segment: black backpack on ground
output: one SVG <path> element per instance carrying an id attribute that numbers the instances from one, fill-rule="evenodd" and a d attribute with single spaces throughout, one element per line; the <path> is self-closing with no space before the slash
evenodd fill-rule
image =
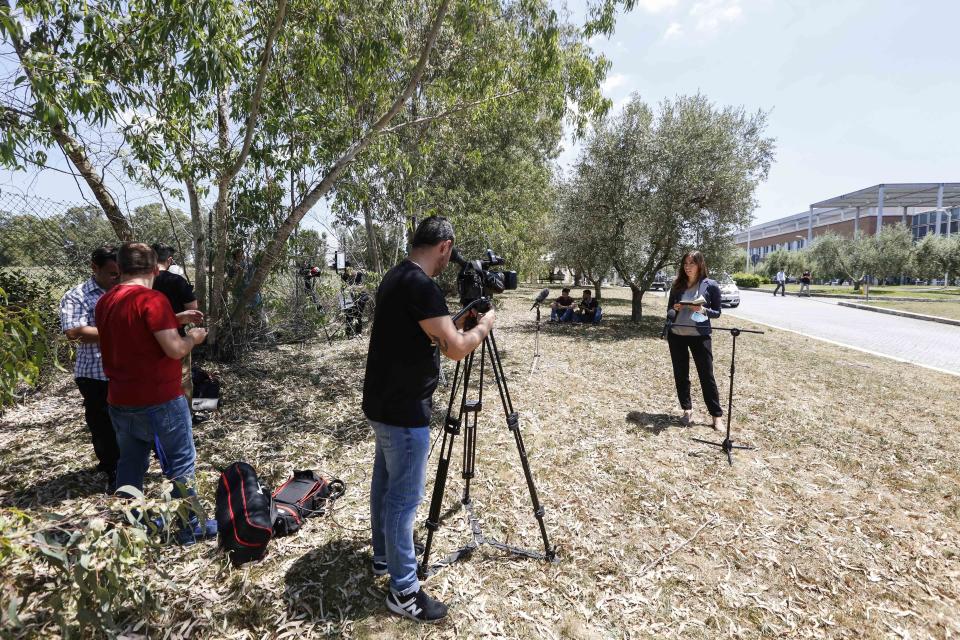
<path id="1" fill-rule="evenodd" d="M 326 511 L 329 502 L 340 497 L 345 492 L 345 485 L 341 480 L 334 478 L 329 480 L 310 470 L 294 471 L 294 476 L 276 489 L 273 494 L 273 499 L 276 506 L 277 516 L 274 525 L 274 535 L 278 537 L 292 534 L 299 530 L 305 518 L 323 515 Z"/>
<path id="2" fill-rule="evenodd" d="M 268 544 L 274 534 L 273 527 L 277 512 L 269 489 L 261 485 L 254 469 L 247 463 L 235 462 L 223 471 L 218 484 L 216 498 L 216 516 L 218 527 L 219 548 L 228 553 L 235 567 L 247 562 L 262 559 L 266 553 Z"/>

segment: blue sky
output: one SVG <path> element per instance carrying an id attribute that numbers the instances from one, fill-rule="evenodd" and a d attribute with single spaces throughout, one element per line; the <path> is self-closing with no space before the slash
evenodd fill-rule
<path id="1" fill-rule="evenodd" d="M 615 35 L 592 43 L 613 62 L 603 91 L 619 107 L 634 91 L 652 105 L 672 96 L 701 92 L 717 103 L 743 105 L 749 110 L 769 110 L 769 134 L 777 139 L 777 155 L 768 180 L 758 190 L 755 220 L 760 222 L 803 211 L 810 203 L 881 182 L 925 182 L 960 181 L 960 41 L 960 0 L 839 0 L 638 0 L 636 10 L 619 18 Z M 576 156 L 576 149 L 568 148 L 559 160 L 568 165 Z"/>
<path id="2" fill-rule="evenodd" d="M 769 134 L 777 138 L 777 155 L 768 181 L 758 188 L 757 223 L 802 211 L 812 202 L 881 182 L 960 181 L 960 40 L 955 33 L 960 21 L 960 0 L 833 0 L 638 0 L 635 11 L 620 15 L 615 35 L 592 42 L 613 62 L 604 90 L 618 108 L 634 92 L 653 105 L 668 97 L 700 91 L 719 104 L 734 104 L 769 111 Z M 0 182 L 55 199 L 78 201 L 80 193 L 72 177 L 46 172 L 39 176 L 0 172 Z M 131 206 L 156 198 L 135 190 L 127 195 Z M 569 143 L 559 162 L 566 167 L 576 158 L 577 149 Z M 313 225 L 326 216 L 322 206 L 312 213 Z M 575 14 L 583 1 L 571 0 Z"/>

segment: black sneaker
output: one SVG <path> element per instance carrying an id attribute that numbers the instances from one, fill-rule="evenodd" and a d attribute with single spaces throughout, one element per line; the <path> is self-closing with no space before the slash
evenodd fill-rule
<path id="1" fill-rule="evenodd" d="M 387 606 L 392 612 L 421 623 L 436 623 L 446 617 L 448 610 L 447 606 L 430 597 L 422 588 L 415 593 L 405 596 L 399 596 L 391 590 L 386 599 Z"/>
<path id="2" fill-rule="evenodd" d="M 374 576 L 383 576 L 387 575 L 388 571 L 388 567 L 387 562 L 383 561 L 378 561 L 374 560 L 372 563 L 372 572 Z"/>

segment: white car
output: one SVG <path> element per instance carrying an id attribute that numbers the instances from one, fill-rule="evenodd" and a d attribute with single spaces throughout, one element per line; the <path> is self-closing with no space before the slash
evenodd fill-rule
<path id="1" fill-rule="evenodd" d="M 736 284 L 732 278 L 728 277 L 721 279 L 719 283 L 721 292 L 721 305 L 734 308 L 740 305 L 740 292 Z"/>

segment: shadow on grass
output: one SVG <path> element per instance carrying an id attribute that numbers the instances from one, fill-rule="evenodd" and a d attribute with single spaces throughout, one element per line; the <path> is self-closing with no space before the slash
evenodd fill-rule
<path id="1" fill-rule="evenodd" d="M 626 421 L 639 427 L 644 432 L 653 435 L 658 435 L 665 430 L 672 427 L 684 428 L 677 415 L 662 413 L 651 413 L 636 411 L 630 411 L 626 417 Z"/>
<path id="2" fill-rule="evenodd" d="M 104 493 L 106 488 L 106 475 L 94 468 L 73 470 L 54 477 L 43 479 L 30 486 L 13 489 L 10 493 L 0 496 L 0 506 L 23 509 L 27 508 L 50 507 L 71 500 Z"/>
<path id="3" fill-rule="evenodd" d="M 664 322 L 662 318 L 649 315 L 645 315 L 639 322 L 633 322 L 627 315 L 605 315 L 599 324 L 569 323 L 541 323 L 541 338 L 556 334 L 573 336 L 578 334 L 587 340 L 612 342 L 640 338 L 656 339 L 660 337 Z M 536 331 L 536 322 L 522 323 L 512 330 L 522 334 L 530 334 Z"/>
<path id="4" fill-rule="evenodd" d="M 362 620 L 384 609 L 383 599 L 374 595 L 378 590 L 374 583 L 375 579 L 370 569 L 371 558 L 366 541 L 350 539 L 335 539 L 309 552 L 297 560 L 286 573 L 284 595 L 291 619 L 303 614 L 313 623 L 337 623 L 344 620 Z"/>

